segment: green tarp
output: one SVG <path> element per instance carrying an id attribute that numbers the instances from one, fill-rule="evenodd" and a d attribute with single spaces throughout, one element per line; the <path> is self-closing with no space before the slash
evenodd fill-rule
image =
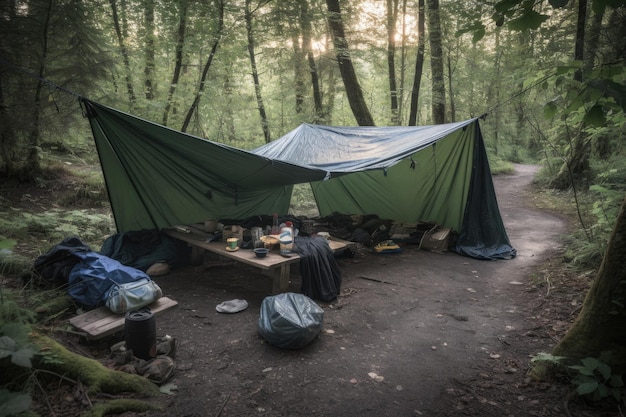
<path id="1" fill-rule="evenodd" d="M 167 227 L 178 224 L 189 224 L 209 218 L 245 218 L 256 213 L 284 213 L 288 210 L 294 178 L 310 181 L 324 179 L 325 171 L 300 167 L 287 163 L 275 161 L 238 149 L 181 133 L 89 101 L 83 101 L 91 124 L 118 232 Z"/>
<path id="2" fill-rule="evenodd" d="M 460 235 L 456 252 L 477 258 L 506 259 L 515 256 L 515 250 L 510 245 L 500 216 L 480 129 L 477 119 L 442 125 L 418 127 L 335 127 L 304 124 L 276 141 L 252 151 L 246 151 L 182 133 L 87 100 L 82 100 L 86 113 L 89 118 L 100 158 L 118 232 L 166 227 L 203 221 L 208 218 L 244 219 L 259 215 L 287 212 L 293 184 L 310 182 L 321 216 L 337 213 L 354 214 L 376 214 L 382 218 L 403 222 L 431 221 L 455 229 Z"/>

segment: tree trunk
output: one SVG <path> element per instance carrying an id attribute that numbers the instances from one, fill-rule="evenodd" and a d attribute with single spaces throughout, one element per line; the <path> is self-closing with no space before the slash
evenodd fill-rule
<path id="1" fill-rule="evenodd" d="M 571 139 L 569 156 L 565 160 L 552 184 L 555 188 L 563 190 L 575 185 L 575 182 L 586 179 L 590 173 L 590 159 L 591 147 L 588 141 L 588 136 L 584 131 L 584 121 Z M 587 0 L 579 0 L 575 46 L 575 53 L 574 60 L 584 62 L 584 45 L 586 18 Z M 582 69 L 578 69 L 574 74 L 574 80 L 582 83 L 583 79 L 583 73 Z"/>
<path id="2" fill-rule="evenodd" d="M 223 90 L 224 90 L 225 108 L 224 115 L 222 119 L 222 135 L 229 143 L 233 143 L 237 140 L 235 125 L 235 117 L 233 113 L 233 95 L 234 87 L 230 75 L 235 71 L 226 71 L 224 79 Z"/>
<path id="3" fill-rule="evenodd" d="M 326 89 L 324 93 L 325 100 L 323 106 L 322 121 L 323 119 L 324 124 L 331 125 L 333 120 L 332 118 L 337 90 L 338 90 L 338 81 L 336 77 L 336 71 L 332 70 L 332 68 L 327 68 L 328 74 L 325 85 L 326 85 Z M 325 44 L 328 47 L 332 41 L 327 36 Z M 332 35 L 326 34 L 331 38 L 332 38 Z"/>
<path id="4" fill-rule="evenodd" d="M 600 42 L 600 38 L 602 31 L 602 23 L 604 15 L 604 9 L 603 7 L 599 13 L 594 13 L 592 21 L 589 28 L 586 44 L 584 60 L 585 63 L 583 76 L 591 72 L 596 63 L 596 59 L 598 56 L 598 49 Z M 609 135 L 601 135 L 596 138 L 594 145 L 593 150 L 601 160 L 608 160 L 613 152 L 613 148 Z"/>
<path id="5" fill-rule="evenodd" d="M 271 142 L 271 136 L 267 117 L 262 96 L 260 83 L 256 61 L 255 50 L 255 45 L 252 27 L 252 12 L 250 9 L 250 4 L 251 0 L 245 0 L 245 16 L 247 39 L 247 45 L 251 66 L 252 75 L 259 114 L 261 119 L 261 124 L 266 144 Z"/>
<path id="6" fill-rule="evenodd" d="M 5 99 L 3 84 L 4 75 L 0 68 L 0 163 L 1 161 L 0 172 L 5 173 L 7 177 L 11 177 L 14 170 L 15 169 L 12 155 L 17 139 L 16 128 L 15 130 L 13 119 L 7 110 L 8 106 Z"/>
<path id="7" fill-rule="evenodd" d="M 500 42 L 500 38 L 501 32 L 499 27 L 496 27 L 495 32 L 495 60 L 494 64 L 495 68 L 495 82 L 489 84 L 489 89 L 492 94 L 488 94 L 489 102 L 500 103 L 500 98 L 501 62 L 502 54 Z M 495 155 L 499 155 L 499 141 L 500 121 L 501 113 L 499 109 L 497 109 L 493 112 L 494 134 L 494 142 L 493 146 Z M 494 91 L 491 91 L 492 87 Z"/>
<path id="8" fill-rule="evenodd" d="M 302 114 L 306 96 L 305 90 L 306 90 L 305 74 L 307 64 L 306 53 L 303 46 L 300 45 L 299 38 L 295 33 L 292 37 L 294 79 L 295 101 L 295 110 L 297 114 Z"/>
<path id="9" fill-rule="evenodd" d="M 407 0 L 402 0 L 402 16 L 401 47 L 401 52 L 400 56 L 401 60 L 400 67 L 400 80 L 398 88 L 398 115 L 399 125 L 401 125 L 404 117 L 404 100 L 406 69 L 406 61 L 407 51 L 406 42 L 407 38 L 406 33 L 406 27 L 407 29 L 406 20 Z"/>
<path id="10" fill-rule="evenodd" d="M 396 77 L 395 61 L 396 47 L 396 27 L 398 11 L 398 0 L 387 0 L 387 29 L 388 45 L 387 52 L 388 74 L 390 93 L 391 124 L 396 125 L 400 125 L 398 105 L 398 95 Z"/>
<path id="11" fill-rule="evenodd" d="M 450 108 L 450 117 L 449 121 L 453 122 L 456 121 L 454 94 L 452 79 L 453 71 L 450 53 L 447 56 L 447 72 L 449 96 Z"/>
<path id="12" fill-rule="evenodd" d="M 556 356 L 563 356 L 572 361 L 589 357 L 597 358 L 604 353 L 609 353 L 611 359 L 602 358 L 610 365 L 613 374 L 623 374 L 626 370 L 626 267 L 626 203 L 626 197 L 623 202 L 605 254 L 600 267 L 585 298 L 582 308 L 574 323 L 552 352 Z M 540 378 L 544 377 L 544 369 L 539 365 L 533 370 L 535 377 Z"/>
<path id="13" fill-rule="evenodd" d="M 575 53 L 574 60 L 584 62 L 585 33 L 585 29 L 587 12 L 587 0 L 578 0 L 578 12 L 576 30 Z M 583 82 L 583 76 L 582 69 L 578 69 L 574 75 L 574 79 L 579 82 Z"/>
<path id="14" fill-rule="evenodd" d="M 374 126 L 374 121 L 365 101 L 350 55 L 342 19 L 341 12 L 338 0 L 326 0 L 327 8 L 329 13 L 328 20 L 333 40 L 337 60 L 348 100 L 354 116 L 359 126 Z"/>
<path id="15" fill-rule="evenodd" d="M 154 97 L 154 84 L 155 54 L 155 45 L 154 8 L 154 0 L 144 0 L 144 21 L 145 33 L 145 50 L 144 83 L 145 89 L 144 93 L 147 100 L 152 100 Z"/>
<path id="16" fill-rule="evenodd" d="M 172 105 L 173 97 L 177 87 L 179 80 L 182 67 L 183 53 L 185 38 L 188 4 L 188 0 L 180 0 L 179 21 L 177 36 L 175 59 L 175 65 L 172 80 L 170 84 L 163 115 L 162 122 L 163 126 L 167 126 L 168 118 Z"/>
<path id="17" fill-rule="evenodd" d="M 32 122 L 28 140 L 28 153 L 25 165 L 21 170 L 24 173 L 19 176 L 23 179 L 30 179 L 36 177 L 41 170 L 39 154 L 41 114 L 42 110 L 42 91 L 44 84 L 41 80 L 45 79 L 46 75 L 46 67 L 48 59 L 49 45 L 48 46 L 49 38 L 50 21 L 54 6 L 52 0 L 49 0 L 47 6 L 41 31 L 41 40 L 42 51 L 39 63 L 37 87 L 35 91 Z"/>
<path id="18" fill-rule="evenodd" d="M 207 76 L 214 57 L 217 51 L 220 42 L 224 27 L 224 0 L 218 0 L 215 2 L 218 15 L 218 27 L 214 42 L 203 70 L 198 88 L 191 106 L 188 111 L 180 131 L 186 132 L 192 117 L 194 113 L 197 109 L 201 98 L 202 97 Z"/>
<path id="19" fill-rule="evenodd" d="M 570 142 L 568 153 L 565 160 L 555 178 L 551 180 L 550 185 L 554 188 L 560 190 L 566 190 L 574 186 L 579 183 L 585 185 L 591 173 L 590 159 L 591 149 L 591 145 L 587 139 L 587 135 L 583 132 L 581 127 L 574 135 Z M 568 130 L 565 134 L 571 134 Z"/>
<path id="20" fill-rule="evenodd" d="M 602 23 L 604 16 L 604 8 L 602 8 L 599 13 L 594 13 L 588 32 L 588 36 L 586 36 L 586 44 L 584 58 L 584 73 L 588 74 L 595 65 L 598 54 L 598 49 L 600 42 L 600 38 L 602 31 Z"/>
<path id="21" fill-rule="evenodd" d="M 131 74 L 132 74 L 130 66 L 129 55 L 125 45 L 125 37 L 123 36 L 120 24 L 116 0 L 109 0 L 112 11 L 113 22 L 118 43 L 121 52 L 126 73 L 125 77 L 127 90 L 131 107 L 131 109 L 135 106 L 136 98 L 134 91 Z"/>
<path id="22" fill-rule="evenodd" d="M 320 87 L 318 71 L 313 52 L 312 39 L 311 18 L 308 6 L 308 0 L 299 0 L 300 10 L 300 28 L 301 26 L 303 48 L 305 52 L 308 65 L 308 70 L 310 73 L 313 92 L 314 110 L 315 115 L 314 120 L 316 123 L 323 119 L 323 112 L 322 97 Z"/>
<path id="23" fill-rule="evenodd" d="M 425 38 L 425 9 L 424 0 L 418 0 L 418 46 L 415 67 L 414 77 L 410 103 L 409 126 L 416 126 L 417 121 L 419 94 L 424 62 Z"/>
<path id="24" fill-rule="evenodd" d="M 439 4 L 439 0 L 427 0 L 428 12 L 429 36 L 432 83 L 432 116 L 434 124 L 440 124 L 445 123 L 445 103 L 446 101 L 444 77 L 443 51 L 442 44 L 442 34 L 440 21 Z"/>

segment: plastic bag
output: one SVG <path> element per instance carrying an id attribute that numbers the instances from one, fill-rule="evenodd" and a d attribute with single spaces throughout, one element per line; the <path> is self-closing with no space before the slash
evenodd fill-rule
<path id="1" fill-rule="evenodd" d="M 270 344 L 281 348 L 296 349 L 303 348 L 317 337 L 323 326 L 324 310 L 311 299 L 303 294 L 293 293 L 284 293 L 274 296 L 266 297 L 262 302 L 258 324 L 258 333 Z"/>
<path id="2" fill-rule="evenodd" d="M 120 314 L 146 306 L 154 302 L 162 296 L 162 290 L 155 282 L 148 278 L 144 278 L 132 282 L 112 285 L 107 296 L 106 305 L 112 312 Z"/>

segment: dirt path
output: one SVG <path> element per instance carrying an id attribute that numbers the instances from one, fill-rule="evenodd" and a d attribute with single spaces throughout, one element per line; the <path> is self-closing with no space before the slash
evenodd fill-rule
<path id="1" fill-rule="evenodd" d="M 320 338 L 302 350 L 292 351 L 270 347 L 256 334 L 259 309 L 270 282 L 255 271 L 244 267 L 188 267 L 157 278 L 165 294 L 179 301 L 180 307 L 157 318 L 158 334 L 171 334 L 178 339 L 177 370 L 173 381 L 178 387 L 178 394 L 161 398 L 168 408 L 160 416 L 397 416 L 438 415 L 514 416 L 551 415 L 547 405 L 524 392 L 523 376 L 530 356 L 554 341 L 537 333 L 536 294 L 532 293 L 531 272 L 559 248 L 559 238 L 566 230 L 566 223 L 557 216 L 529 208 L 527 191 L 537 167 L 517 166 L 515 174 L 494 177 L 499 204 L 511 242 L 518 252 L 516 259 L 505 261 L 480 261 L 450 253 L 441 255 L 407 247 L 402 254 L 388 255 L 359 254 L 356 258 L 339 260 L 343 275 L 343 295 L 335 306 L 325 305 L 324 330 Z M 251 307 L 240 313 L 226 316 L 215 311 L 216 304 L 235 298 L 247 299 Z M 300 281 L 295 267 L 290 290 L 299 293 Z"/>

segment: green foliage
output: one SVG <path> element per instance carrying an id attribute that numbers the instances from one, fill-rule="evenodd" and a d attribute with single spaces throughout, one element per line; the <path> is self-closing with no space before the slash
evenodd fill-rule
<path id="1" fill-rule="evenodd" d="M 12 392 L 4 388 L 0 388 L 0 417 L 13 416 L 28 410 L 32 402 L 31 394 L 23 393 Z"/>
<path id="2" fill-rule="evenodd" d="M 551 365 L 561 365 L 562 363 L 566 358 L 567 357 L 553 355 L 549 353 L 543 352 L 539 352 L 539 353 L 532 357 L 531 360 L 532 363 L 541 362 L 545 362 Z"/>
<path id="3" fill-rule="evenodd" d="M 604 253 L 605 245 L 597 241 L 590 241 L 585 234 L 585 230 L 575 230 L 572 234 L 565 237 L 565 242 L 568 244 L 564 256 L 564 258 L 570 266 L 580 269 L 589 269 L 593 270 L 598 268 L 601 262 Z"/>
<path id="4" fill-rule="evenodd" d="M 492 175 L 504 174 L 509 173 L 513 173 L 514 168 L 512 163 L 499 157 L 494 156 L 490 158 L 489 163 L 490 161 L 490 167 Z"/>
<path id="5" fill-rule="evenodd" d="M 13 293 L 5 289 L 0 287 L 0 327 L 4 326 L 5 324 L 12 323 L 24 324 L 33 323 L 35 316 L 33 312 L 27 309 L 22 308 L 14 299 Z"/>
<path id="6" fill-rule="evenodd" d="M 38 236 L 52 243 L 56 243 L 69 236 L 77 236 L 87 242 L 92 241 L 101 241 L 103 237 L 110 234 L 111 219 L 109 214 L 103 214 L 94 209 L 74 210 L 67 210 L 55 208 L 41 213 L 20 212 L 13 216 L 0 217 L 0 227 L 7 231 L 18 240 L 22 238 L 26 238 L 30 235 Z"/>
<path id="7" fill-rule="evenodd" d="M 619 402 L 623 398 L 624 392 L 624 384 L 622 375 L 618 374 L 613 374 L 610 366 L 601 358 L 594 358 L 588 357 L 580 360 L 580 364 L 572 365 L 564 365 L 569 362 L 568 358 L 560 356 L 555 356 L 548 353 L 539 353 L 530 360 L 534 363 L 539 362 L 544 362 L 554 366 L 565 373 L 569 379 L 575 394 L 591 401 L 598 402 L 608 398 L 612 398 Z"/>
<path id="8" fill-rule="evenodd" d="M 13 385 L 12 381 L 7 381 L 4 379 L 9 377 L 9 364 L 15 367 L 22 368 L 27 372 L 31 372 L 32 362 L 36 352 L 28 337 L 28 329 L 23 323 L 15 323 L 5 323 L 0 326 L 0 364 L 5 374 L 0 380 L 7 385 L 0 387 L 0 417 L 14 415 L 28 410 L 32 402 L 31 394 L 24 392 L 20 392 L 12 391 L 6 388 L 9 385 Z"/>
<path id="9" fill-rule="evenodd" d="M 579 206 L 585 227 L 576 229 L 567 238 L 566 258 L 570 264 L 583 268 L 598 268 L 614 226 L 620 208 L 626 194 L 626 161 L 619 159 L 594 164 L 594 184 L 590 186 L 588 192 L 579 196 Z"/>
<path id="10" fill-rule="evenodd" d="M 16 254 L 13 250 L 17 243 L 17 241 L 13 239 L 8 239 L 0 236 L 0 275 L 10 275 L 22 272 L 27 261 L 23 256 Z M 2 222 L 0 218 L 0 226 Z"/>
<path id="11" fill-rule="evenodd" d="M 9 358 L 11 363 L 18 366 L 26 368 L 32 368 L 32 363 L 31 361 L 35 353 L 35 351 L 28 339 L 27 328 L 23 324 L 13 323 L 5 323 L 0 329 L 0 361 L 5 358 Z"/>
<path id="12" fill-rule="evenodd" d="M 568 367 L 578 372 L 572 380 L 572 384 L 576 387 L 577 394 L 593 401 L 600 401 L 606 398 L 611 397 L 618 401 L 622 398 L 624 390 L 624 383 L 621 375 L 612 374 L 610 366 L 596 358 L 586 358 L 581 360 L 582 365 L 572 365 Z"/>
<path id="13" fill-rule="evenodd" d="M 302 216 L 311 218 L 319 216 L 319 212 L 311 188 L 309 184 L 296 184 L 293 189 L 290 206 L 290 213 L 298 216 Z"/>
<path id="14" fill-rule="evenodd" d="M 0 275 L 4 275 L 9 276 L 18 275 L 28 269 L 32 264 L 32 259 L 28 258 L 24 255 L 13 252 L 2 250 L 0 250 Z"/>
<path id="15" fill-rule="evenodd" d="M 0 251 L 9 252 L 15 246 L 17 242 L 15 240 L 11 239 L 7 239 L 1 236 L 0 237 Z"/>

